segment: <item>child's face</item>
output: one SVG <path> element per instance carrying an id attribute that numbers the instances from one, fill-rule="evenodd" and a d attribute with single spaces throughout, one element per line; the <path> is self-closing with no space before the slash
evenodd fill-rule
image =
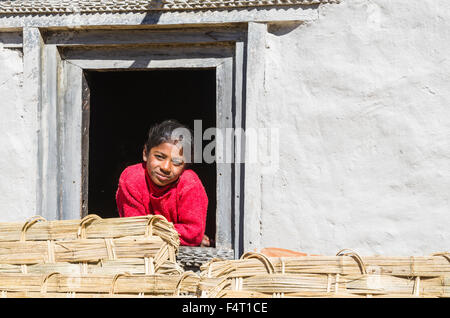
<path id="1" fill-rule="evenodd" d="M 148 155 L 145 148 L 143 154 L 143 159 L 146 163 L 148 173 L 152 181 L 159 186 L 165 186 L 176 181 L 183 171 L 185 166 L 182 147 L 171 143 L 163 143 L 150 149 Z"/>

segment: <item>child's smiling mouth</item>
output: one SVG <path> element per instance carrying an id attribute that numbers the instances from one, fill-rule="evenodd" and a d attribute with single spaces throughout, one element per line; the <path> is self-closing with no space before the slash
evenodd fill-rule
<path id="1" fill-rule="evenodd" d="M 158 174 L 160 173 L 155 172 L 155 176 L 161 181 L 167 181 L 171 179 L 171 177 L 166 175 Z"/>

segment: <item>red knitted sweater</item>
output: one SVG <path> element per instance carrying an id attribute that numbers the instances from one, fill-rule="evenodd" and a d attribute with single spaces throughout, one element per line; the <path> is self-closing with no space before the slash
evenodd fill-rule
<path id="1" fill-rule="evenodd" d="M 168 221 L 173 223 L 180 236 L 180 245 L 196 246 L 200 245 L 205 231 L 206 219 L 208 200 L 205 190 L 199 178 L 195 172 L 189 169 L 184 170 L 177 181 L 164 187 L 158 187 L 151 180 L 146 169 L 145 162 L 127 167 L 121 174 L 119 181 L 118 189 L 116 193 L 116 201 L 120 217 L 126 217 L 153 214 L 158 214 L 164 216 Z"/>

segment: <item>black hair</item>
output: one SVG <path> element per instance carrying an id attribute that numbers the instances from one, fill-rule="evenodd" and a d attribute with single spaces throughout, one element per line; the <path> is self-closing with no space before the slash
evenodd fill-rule
<path id="1" fill-rule="evenodd" d="M 151 126 L 148 133 L 148 137 L 144 147 L 146 154 L 150 152 L 151 148 L 155 147 L 163 143 L 168 143 L 177 144 L 181 142 L 183 147 L 183 154 L 187 159 L 186 166 L 192 162 L 193 146 L 192 140 L 193 136 L 193 132 L 188 126 L 184 125 L 173 119 L 169 119 Z"/>

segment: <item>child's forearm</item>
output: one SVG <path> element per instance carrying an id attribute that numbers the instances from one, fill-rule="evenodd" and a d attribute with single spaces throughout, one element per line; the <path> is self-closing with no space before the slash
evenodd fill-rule
<path id="1" fill-rule="evenodd" d="M 120 184 L 118 190 L 116 194 L 116 200 L 118 212 L 120 217 L 128 217 L 146 215 L 147 213 L 143 204 L 134 198 L 133 196 L 126 188 L 123 184 Z"/>
<path id="2" fill-rule="evenodd" d="M 204 234 L 204 228 L 205 227 L 200 224 L 187 224 L 177 223 L 179 224 L 174 224 L 175 229 L 176 229 L 180 236 L 180 244 L 186 246 L 198 246 L 201 244 Z"/>

